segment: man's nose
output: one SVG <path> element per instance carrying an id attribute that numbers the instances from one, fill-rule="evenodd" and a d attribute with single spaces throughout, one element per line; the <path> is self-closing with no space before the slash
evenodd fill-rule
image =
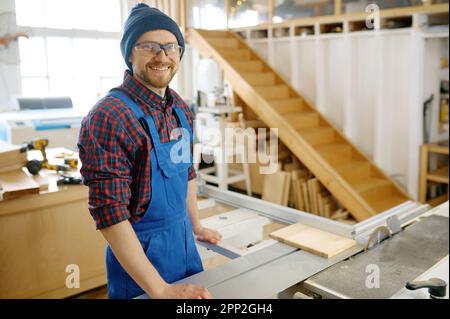
<path id="1" fill-rule="evenodd" d="M 155 59 L 160 60 L 166 60 L 168 57 L 166 53 L 162 48 L 159 53 L 155 56 Z"/>

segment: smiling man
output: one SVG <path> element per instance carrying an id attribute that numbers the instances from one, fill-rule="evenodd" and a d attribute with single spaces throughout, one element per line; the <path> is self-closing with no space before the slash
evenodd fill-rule
<path id="1" fill-rule="evenodd" d="M 192 150 L 192 129 L 193 115 L 184 101 L 168 86 L 178 69 L 185 45 L 182 33 L 176 23 L 169 17 L 158 10 L 139 3 L 132 10 L 125 24 L 121 45 L 122 54 L 129 69 L 125 72 L 123 84 L 112 90 L 98 102 L 83 121 L 78 142 L 84 182 L 89 188 L 89 208 L 98 228 L 108 242 L 106 258 L 109 298 L 132 298 L 145 293 L 154 298 L 211 298 L 210 294 L 204 287 L 187 284 L 172 284 L 178 280 L 202 271 L 202 264 L 196 248 L 193 233 L 201 240 L 216 244 L 222 237 L 218 232 L 202 227 L 199 221 L 196 194 L 196 175 L 192 165 L 192 155 L 188 161 L 172 161 L 171 151 L 183 137 L 177 134 L 181 128 L 190 133 L 190 146 Z"/>

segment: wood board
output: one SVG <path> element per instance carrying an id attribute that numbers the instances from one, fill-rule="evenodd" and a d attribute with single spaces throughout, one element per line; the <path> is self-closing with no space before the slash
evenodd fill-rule
<path id="1" fill-rule="evenodd" d="M 9 199 L 28 194 L 35 194 L 39 193 L 40 189 L 40 185 L 24 172 L 21 169 L 16 171 L 10 172 L 0 174 L 0 186 L 2 190 L 0 191 L 3 195 L 3 199 Z"/>
<path id="2" fill-rule="evenodd" d="M 0 145 L 0 173 L 3 173 L 11 171 L 15 171 L 21 168 L 26 165 L 27 157 L 27 152 L 20 152 L 21 146 L 8 144 L 1 142 Z"/>
<path id="3" fill-rule="evenodd" d="M 262 195 L 262 199 L 266 201 L 281 205 L 287 206 L 289 197 L 289 191 L 290 187 L 291 177 L 290 173 L 286 172 L 275 172 L 277 173 L 265 175 Z"/>
<path id="4" fill-rule="evenodd" d="M 270 237 L 279 241 L 300 249 L 304 250 L 316 255 L 326 258 L 331 258 L 356 245 L 356 241 L 345 237 L 334 234 L 315 228 L 298 223 L 270 233 Z"/>

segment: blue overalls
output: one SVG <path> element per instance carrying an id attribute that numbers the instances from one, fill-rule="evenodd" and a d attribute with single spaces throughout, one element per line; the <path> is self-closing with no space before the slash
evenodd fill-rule
<path id="1" fill-rule="evenodd" d="M 179 162 L 171 160 L 171 149 L 180 140 L 161 143 L 153 118 L 145 115 L 135 102 L 124 93 L 118 90 L 110 90 L 109 95 L 119 99 L 132 110 L 137 118 L 145 122 L 152 141 L 151 160 L 151 200 L 148 208 L 144 216 L 136 222 L 131 224 L 148 258 L 164 280 L 169 284 L 202 271 L 203 269 L 200 257 L 196 248 L 190 220 L 187 213 L 187 192 L 188 170 L 192 163 L 192 156 L 189 152 L 189 160 Z M 121 266 L 108 245 L 106 255 L 106 259 L 108 286 L 108 293 L 110 298 L 132 298 L 144 294 L 143 290 L 137 285 Z M 187 143 L 192 139 L 192 130 L 183 111 L 177 106 L 173 105 L 174 110 L 182 127 L 190 133 Z"/>

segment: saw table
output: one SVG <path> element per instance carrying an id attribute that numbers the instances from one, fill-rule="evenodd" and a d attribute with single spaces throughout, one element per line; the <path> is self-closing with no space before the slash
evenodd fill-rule
<path id="1" fill-rule="evenodd" d="M 428 298 L 429 294 L 423 289 L 412 292 L 404 289 L 406 282 L 417 280 L 427 280 L 433 277 L 439 277 L 448 283 L 448 231 L 449 225 L 448 202 L 431 211 L 430 206 L 409 201 L 355 225 L 344 224 L 315 215 L 270 203 L 234 192 L 224 191 L 210 185 L 199 185 L 199 193 L 210 201 L 225 204 L 237 209 L 201 220 L 204 226 L 218 229 L 223 235 L 222 241 L 217 245 L 199 242 L 197 244 L 202 259 L 218 254 L 229 258 L 228 262 L 179 281 L 178 283 L 192 283 L 207 287 L 214 297 L 219 299 L 272 298 L 290 298 L 299 296 L 311 298 Z M 268 232 L 296 222 L 328 232 L 356 240 L 357 245 L 329 259 L 324 258 L 268 238 Z M 149 298 L 146 294 L 137 298 Z"/>

